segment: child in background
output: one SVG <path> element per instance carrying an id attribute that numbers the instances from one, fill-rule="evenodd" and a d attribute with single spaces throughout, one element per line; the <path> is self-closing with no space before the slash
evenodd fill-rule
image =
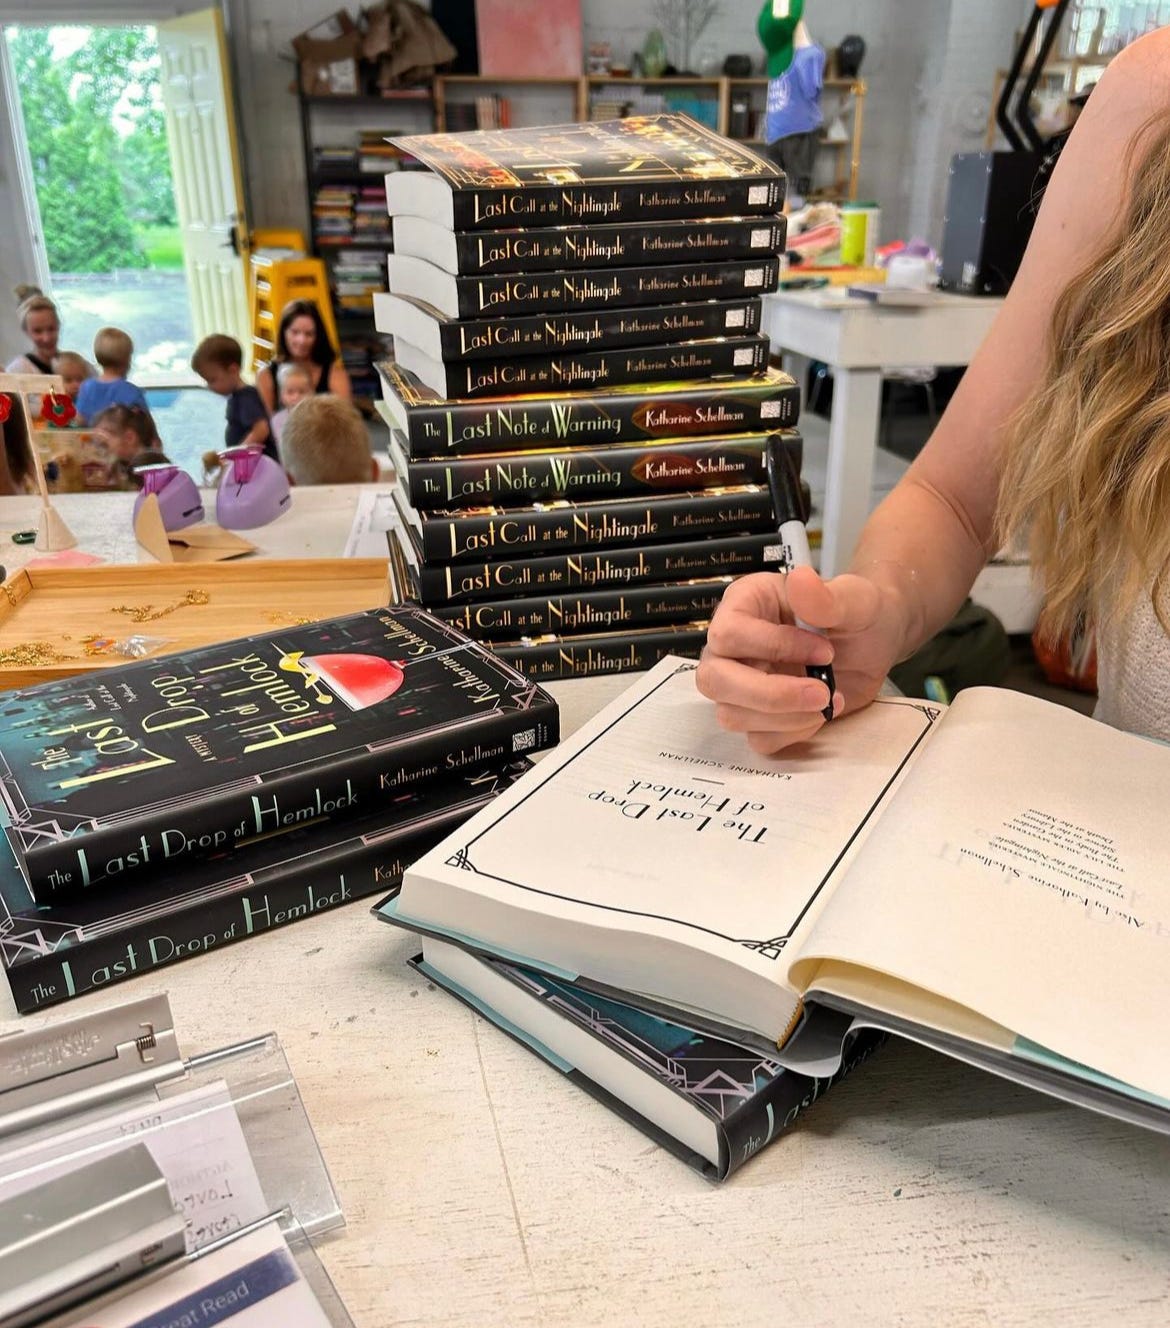
<path id="1" fill-rule="evenodd" d="M 84 420 L 92 422 L 109 406 L 117 405 L 136 407 L 149 414 L 146 400 L 141 390 L 127 379 L 133 354 L 133 342 L 125 332 L 113 327 L 103 327 L 95 335 L 93 346 L 95 358 L 102 371 L 98 378 L 89 378 L 80 386 L 76 401 L 77 412 Z"/>
<path id="2" fill-rule="evenodd" d="M 73 351 L 58 351 L 52 361 L 53 372 L 61 377 L 66 395 L 76 404 L 80 388 L 90 376 L 90 366 L 83 356 Z M 75 417 L 71 424 L 81 428 L 81 421 Z"/>
<path id="3" fill-rule="evenodd" d="M 135 464 L 146 464 L 140 460 L 141 453 L 150 452 L 154 461 L 168 460 L 158 448 L 159 442 L 156 427 L 149 411 L 135 407 L 116 404 L 103 409 L 92 424 L 94 442 L 105 449 L 111 458 L 111 481 L 113 486 L 125 490 L 141 489 L 141 480 L 132 473 Z"/>
<path id="4" fill-rule="evenodd" d="M 272 434 L 268 413 L 257 390 L 242 381 L 242 350 L 237 340 L 224 334 L 214 334 L 205 338 L 196 348 L 191 360 L 191 368 L 202 377 L 211 391 L 228 399 L 226 412 L 225 447 L 249 446 L 261 449 L 274 460 L 279 460 Z"/>
<path id="5" fill-rule="evenodd" d="M 371 453 L 368 430 L 358 411 L 347 401 L 329 393 L 309 396 L 289 412 L 282 435 L 281 452 L 284 465 L 291 481 L 299 485 L 316 485 L 366 482 L 377 479 L 378 467 Z"/>
<path id="6" fill-rule="evenodd" d="M 280 444 L 284 425 L 291 410 L 307 397 L 313 395 L 314 390 L 311 375 L 305 367 L 289 362 L 280 365 L 277 370 L 277 381 L 281 409 L 272 416 L 271 424 L 276 443 Z"/>

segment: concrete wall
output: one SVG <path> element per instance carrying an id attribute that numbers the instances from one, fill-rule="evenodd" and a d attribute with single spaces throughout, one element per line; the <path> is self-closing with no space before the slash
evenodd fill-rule
<path id="1" fill-rule="evenodd" d="M 922 235 L 939 241 L 947 164 L 952 152 L 980 147 L 995 70 L 1007 62 L 1014 33 L 1027 7 L 1026 0 L 870 0 L 862 7 L 853 0 L 807 0 L 806 15 L 815 39 L 831 47 L 850 31 L 862 34 L 868 47 L 862 72 L 868 83 L 860 183 L 861 196 L 881 201 L 885 238 Z M 223 0 L 236 79 L 252 225 L 308 224 L 300 127 L 293 85 L 290 39 L 336 7 L 331 0 Z M 207 0 L 119 0 L 109 6 L 72 0 L 43 0 L 6 7 L 5 18 L 27 21 L 36 17 L 60 22 L 83 15 L 88 21 L 152 21 L 184 8 L 200 8 Z M 628 59 L 654 24 L 652 0 L 582 0 L 585 42 L 610 41 L 615 57 Z M 692 63 L 717 62 L 730 52 L 763 56 L 755 30 L 758 6 L 754 0 L 723 0 L 714 20 L 695 48 Z M 429 117 L 418 107 L 361 109 L 358 127 L 412 132 L 430 128 Z M 0 234 L 0 278 L 8 287 L 26 272 L 30 251 L 11 229 Z M 352 108 L 314 110 L 319 141 L 355 126 Z M 20 342 L 0 291 L 0 353 Z M 0 140 L 0 193 L 11 199 L 12 167 Z M 549 102 L 548 119 L 566 115 L 569 103 Z"/>
<path id="2" fill-rule="evenodd" d="M 946 170 L 951 153 L 980 145 L 994 72 L 1006 62 L 1021 12 L 1021 0 L 869 0 L 859 21 L 856 0 L 810 0 L 805 10 L 815 39 L 830 47 L 851 31 L 864 35 L 868 47 L 862 72 L 868 82 L 860 185 L 861 195 L 881 201 L 885 237 L 921 234 L 938 241 Z M 322 16 L 322 0 L 229 0 L 247 143 L 248 172 L 256 225 L 305 222 L 305 194 L 294 96 L 288 91 L 293 67 L 284 61 L 291 37 Z M 654 24 L 652 0 L 582 0 L 585 42 L 609 41 L 616 59 L 628 59 Z M 759 8 L 742 0 L 725 0 L 692 56 L 696 65 L 736 51 L 763 57 L 754 26 Z M 400 111 L 380 115 L 387 128 L 424 128 L 416 112 Z M 330 111 L 313 112 L 327 137 Z M 551 104 L 551 114 L 565 109 Z"/>

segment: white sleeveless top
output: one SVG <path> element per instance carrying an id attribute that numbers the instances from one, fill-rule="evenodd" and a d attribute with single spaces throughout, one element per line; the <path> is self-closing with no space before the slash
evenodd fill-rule
<path id="1" fill-rule="evenodd" d="M 1112 726 L 1170 742 L 1170 637 L 1160 623 L 1148 593 L 1143 593 L 1131 612 L 1119 621 L 1099 626 L 1097 641 L 1098 680 L 1098 702 L 1093 716 Z"/>

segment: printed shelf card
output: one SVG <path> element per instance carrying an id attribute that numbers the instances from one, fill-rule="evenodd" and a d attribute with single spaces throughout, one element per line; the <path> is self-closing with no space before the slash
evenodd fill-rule
<path id="1" fill-rule="evenodd" d="M 97 1311 L 82 1309 L 66 1328 L 218 1328 L 276 1328 L 330 1328 L 330 1322 L 273 1222 L 203 1257 L 187 1263 Z"/>
<path id="2" fill-rule="evenodd" d="M 164 1100 L 151 1097 L 110 1115 L 104 1115 L 29 1143 L 0 1149 L 0 1197 L 12 1197 L 76 1168 L 136 1143 L 144 1143 L 164 1175 L 187 1224 L 187 1248 L 190 1253 L 266 1215 L 269 1211 L 227 1084 L 220 1081 Z"/>

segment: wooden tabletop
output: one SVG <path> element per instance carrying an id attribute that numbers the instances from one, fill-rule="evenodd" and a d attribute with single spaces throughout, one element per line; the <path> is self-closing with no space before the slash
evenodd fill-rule
<path id="1" fill-rule="evenodd" d="M 890 1044 L 721 1188 L 712 1186 L 405 964 L 417 947 L 407 935 L 377 922 L 358 904 L 189 961 L 61 1008 L 76 1013 L 156 990 L 169 991 L 183 1051 L 205 1050 L 272 1028 L 279 1033 L 346 1213 L 348 1228 L 323 1244 L 321 1255 L 358 1328 L 620 1326 L 898 1324 L 953 1328 L 1060 1324 L 1062 1328 L 1166 1324 L 1170 1286 L 1170 1142 L 1018 1088 L 909 1044 Z M 621 689 L 621 678 L 557 683 L 567 732 Z"/>

